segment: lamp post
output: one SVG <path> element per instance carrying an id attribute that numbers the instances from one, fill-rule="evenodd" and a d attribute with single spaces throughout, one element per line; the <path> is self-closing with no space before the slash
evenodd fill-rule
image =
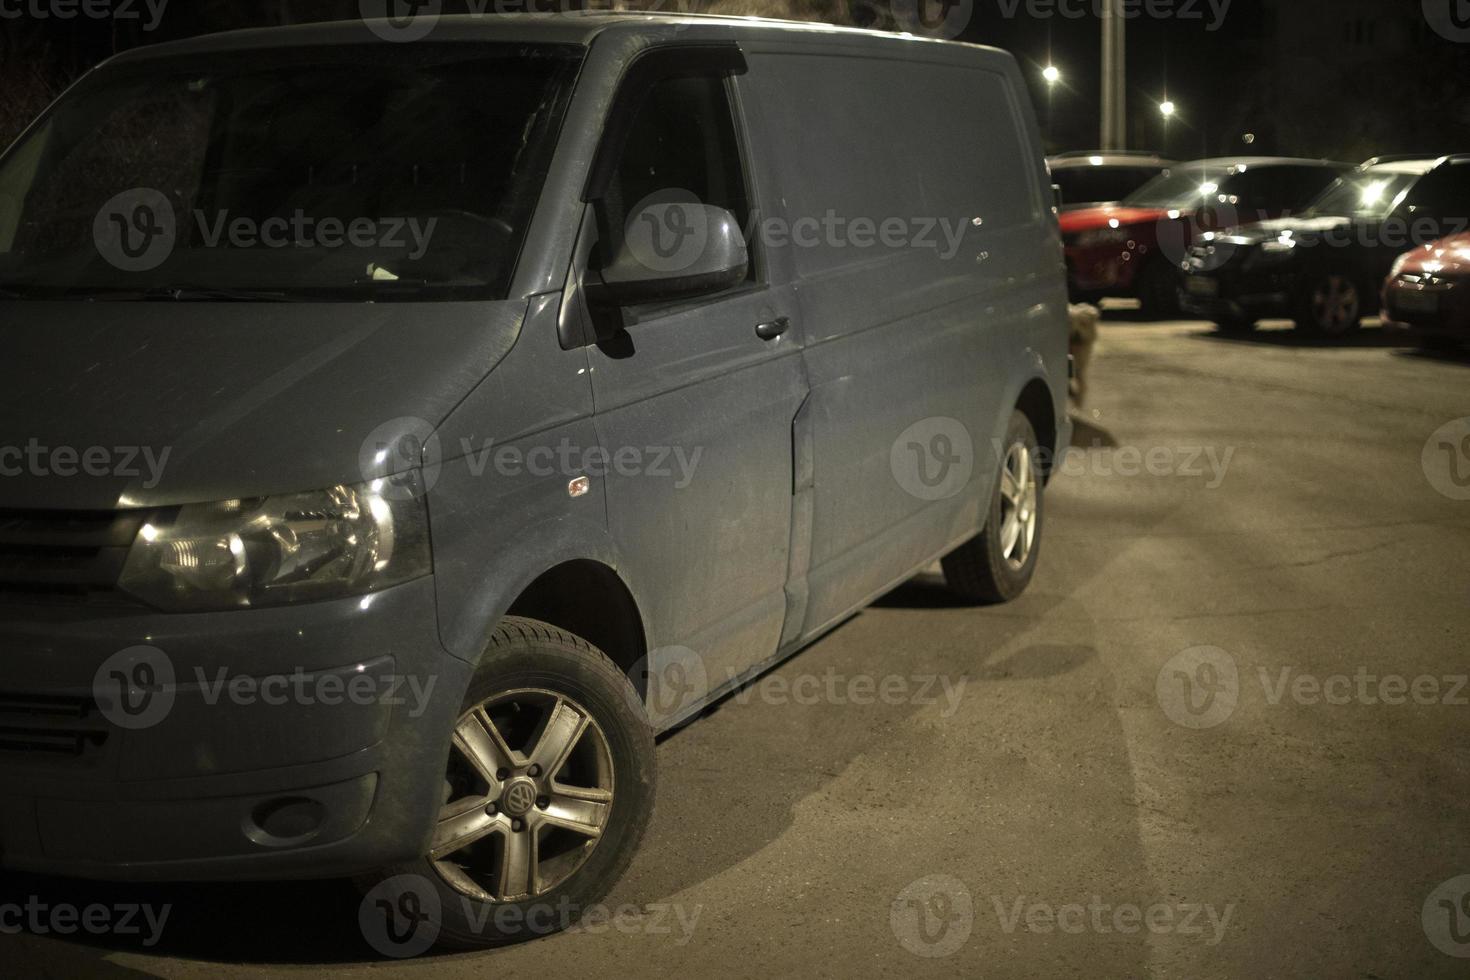
<path id="1" fill-rule="evenodd" d="M 1123 0 L 1105 0 L 1102 19 L 1101 148 L 1105 150 L 1126 150 L 1126 22 L 1123 11 Z"/>
<path id="2" fill-rule="evenodd" d="M 1047 86 L 1047 104 L 1046 137 L 1049 143 L 1053 137 L 1053 103 L 1056 86 L 1062 80 L 1062 73 L 1055 65 L 1049 63 L 1042 69 L 1042 77 Z"/>

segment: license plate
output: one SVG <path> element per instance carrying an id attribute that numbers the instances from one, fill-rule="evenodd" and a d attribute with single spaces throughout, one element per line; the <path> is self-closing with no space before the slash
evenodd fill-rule
<path id="1" fill-rule="evenodd" d="M 1406 313 L 1435 314 L 1439 311 L 1439 295 L 1435 293 L 1401 290 L 1395 296 L 1396 305 Z"/>
<path id="2" fill-rule="evenodd" d="M 1209 297 L 1218 296 L 1219 284 L 1217 280 L 1210 278 L 1198 276 L 1189 276 L 1186 281 L 1186 289 L 1191 295 Z"/>

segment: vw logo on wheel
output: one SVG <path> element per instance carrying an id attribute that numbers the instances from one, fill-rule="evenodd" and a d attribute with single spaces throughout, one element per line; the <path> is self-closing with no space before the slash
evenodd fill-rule
<path id="1" fill-rule="evenodd" d="M 536 802 L 538 794 L 536 786 L 530 779 L 520 778 L 511 782 L 506 789 L 502 799 L 503 809 L 512 816 L 521 816 L 530 811 Z"/>

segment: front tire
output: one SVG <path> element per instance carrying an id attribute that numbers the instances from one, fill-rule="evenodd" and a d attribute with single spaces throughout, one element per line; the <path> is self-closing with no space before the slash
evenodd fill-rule
<path id="1" fill-rule="evenodd" d="M 1309 278 L 1299 292 L 1296 301 L 1295 322 L 1297 329 L 1314 336 L 1329 339 L 1345 337 L 1358 330 L 1365 311 L 1364 292 L 1351 276 L 1338 273 L 1322 273 Z"/>
<path id="2" fill-rule="evenodd" d="M 641 699 L 623 672 L 603 653 L 580 638 L 535 620 L 506 616 L 490 638 L 482 663 L 471 681 L 452 740 L 437 824 L 425 857 L 360 882 L 367 890 L 361 917 L 365 937 L 385 955 L 416 955 L 430 945 L 463 950 L 500 946 L 552 933 L 574 924 L 588 907 L 602 898 L 627 868 L 651 818 L 655 791 L 654 741 Z"/>
<path id="3" fill-rule="evenodd" d="M 1039 554 L 1043 519 L 1043 490 L 1038 444 L 1034 429 L 1026 415 L 1017 410 L 1008 424 L 1001 467 L 990 499 L 986 524 L 980 534 L 941 560 L 947 585 L 958 595 L 976 604 L 1006 603 L 1024 593 L 1034 575 Z"/>

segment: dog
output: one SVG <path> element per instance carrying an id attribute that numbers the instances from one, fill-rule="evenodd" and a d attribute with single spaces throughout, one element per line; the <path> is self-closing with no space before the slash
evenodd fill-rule
<path id="1" fill-rule="evenodd" d="M 1078 409 L 1084 405 L 1088 390 L 1088 372 L 1099 334 L 1100 311 L 1095 306 L 1088 304 L 1069 305 L 1070 334 L 1069 339 L 1069 351 L 1074 361 L 1074 375 L 1069 386 L 1069 392 Z"/>

